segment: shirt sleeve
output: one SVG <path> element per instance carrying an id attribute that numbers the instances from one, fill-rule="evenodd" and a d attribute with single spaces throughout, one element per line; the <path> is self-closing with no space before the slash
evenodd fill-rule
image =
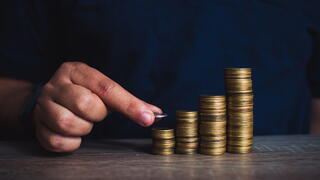
<path id="1" fill-rule="evenodd" d="M 308 1 L 304 1 L 303 12 L 306 16 L 308 20 L 309 25 L 308 27 L 308 31 L 310 34 L 312 38 L 313 47 L 312 51 L 312 55 L 307 68 L 308 72 L 308 77 L 310 84 L 311 92 L 314 98 L 320 98 L 320 13 L 319 9 L 320 5 L 320 1 L 316 0 L 310 0 Z"/>
<path id="2" fill-rule="evenodd" d="M 0 69 L 0 76 L 26 80 L 36 83 L 40 82 L 47 81 L 51 74 L 54 72 L 56 60 L 56 54 L 55 25 L 54 6 L 55 8 L 54 0 L 50 1 L 42 0 L 2 0 L 0 3 Z"/>

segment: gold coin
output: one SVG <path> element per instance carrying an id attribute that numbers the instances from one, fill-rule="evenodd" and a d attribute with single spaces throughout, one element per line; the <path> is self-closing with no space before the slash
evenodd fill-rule
<path id="1" fill-rule="evenodd" d="M 224 70 L 224 74 L 250 74 L 251 76 L 252 72 L 252 69 L 250 68 L 225 68 Z"/>
<path id="2" fill-rule="evenodd" d="M 236 91 L 242 91 L 246 90 L 250 92 L 247 93 L 252 93 L 252 88 L 252 84 L 227 84 L 226 87 L 227 92 Z M 249 91 L 250 89 L 251 91 Z"/>
<path id="3" fill-rule="evenodd" d="M 225 88 L 228 94 L 233 93 L 252 93 L 253 91 L 252 86 L 252 82 L 250 79 L 247 83 L 247 81 L 242 81 L 244 80 L 238 81 L 239 80 L 232 79 L 232 81 L 230 80 L 231 81 L 226 81 L 225 84 Z M 232 82 L 233 80 L 235 82 Z"/>
<path id="4" fill-rule="evenodd" d="M 227 130 L 225 129 L 227 128 L 219 129 L 212 129 L 204 128 L 200 128 L 199 133 L 201 135 L 218 135 L 225 134 Z"/>
<path id="5" fill-rule="evenodd" d="M 226 129 L 226 125 L 222 126 L 210 126 L 200 125 L 199 128 L 200 131 L 225 131 Z"/>
<path id="6" fill-rule="evenodd" d="M 222 135 L 226 133 L 226 132 L 225 128 L 224 130 L 218 130 L 210 131 L 206 131 L 200 130 L 199 133 L 200 135 L 209 136 L 217 136 Z"/>
<path id="7" fill-rule="evenodd" d="M 244 90 L 252 90 L 252 84 L 226 84 L 226 87 L 225 87 L 228 92 L 230 91 L 237 90 L 235 91 Z"/>
<path id="8" fill-rule="evenodd" d="M 184 125 L 189 126 L 187 125 L 193 126 L 198 124 L 198 121 L 190 121 L 177 119 L 176 121 L 176 125 Z"/>
<path id="9" fill-rule="evenodd" d="M 206 116 L 225 116 L 226 114 L 226 112 L 201 112 L 199 113 L 201 117 Z"/>
<path id="10" fill-rule="evenodd" d="M 253 128 L 251 127 L 247 127 L 249 128 L 240 128 L 242 129 L 238 128 L 227 128 L 228 134 L 242 134 L 253 133 Z"/>
<path id="11" fill-rule="evenodd" d="M 200 109 L 226 109 L 226 104 L 228 103 L 224 102 L 222 103 L 200 103 L 199 105 Z"/>
<path id="12" fill-rule="evenodd" d="M 225 74 L 224 77 L 226 79 L 251 79 L 251 74 Z"/>
<path id="13" fill-rule="evenodd" d="M 232 133 L 228 132 L 227 136 L 228 138 L 231 137 L 248 138 L 252 138 L 253 137 L 253 133 L 240 133 L 242 134 L 238 133 L 239 134 L 235 133 Z"/>
<path id="14" fill-rule="evenodd" d="M 203 106 L 198 107 L 200 108 L 199 113 L 201 112 L 202 113 L 217 113 L 226 112 L 227 110 L 226 106 L 222 107 L 215 107 Z"/>
<path id="15" fill-rule="evenodd" d="M 215 109 L 214 111 L 214 109 L 206 110 L 208 109 L 204 110 L 202 109 L 199 111 L 200 115 L 205 114 L 219 114 L 224 113 L 225 114 L 227 110 L 228 109 L 218 109 L 220 110 Z"/>
<path id="16" fill-rule="evenodd" d="M 202 135 L 220 135 L 225 133 L 226 132 L 226 128 L 218 129 L 201 128 L 200 128 L 199 132 L 201 136 Z"/>
<path id="17" fill-rule="evenodd" d="M 228 94 L 233 93 L 252 93 L 253 91 L 252 86 L 238 86 L 240 87 L 236 86 L 238 87 L 234 86 L 228 86 L 226 90 Z"/>
<path id="18" fill-rule="evenodd" d="M 228 109 L 229 112 L 233 113 L 237 113 L 240 112 L 238 113 L 243 112 L 252 112 L 253 110 L 253 106 L 243 106 L 239 107 L 241 106 L 237 107 L 229 106 Z"/>
<path id="19" fill-rule="evenodd" d="M 225 79 L 226 84 L 252 84 L 252 79 L 248 78 L 242 78 L 244 79 L 240 78 L 242 79 Z"/>
<path id="20" fill-rule="evenodd" d="M 200 121 L 199 126 L 208 127 L 214 127 L 212 128 L 217 127 L 221 127 L 226 126 L 227 122 L 228 121 Z"/>
<path id="21" fill-rule="evenodd" d="M 235 89 L 231 90 L 227 90 L 227 93 L 251 93 L 254 91 L 251 89 L 242 89 L 240 90 Z"/>
<path id="22" fill-rule="evenodd" d="M 177 128 L 176 131 L 176 135 L 178 135 L 185 134 L 183 135 L 195 134 L 196 135 L 198 131 L 198 129 L 191 129 L 183 128 L 185 129 L 179 128 Z"/>
<path id="23" fill-rule="evenodd" d="M 234 125 L 241 124 L 239 125 L 253 123 L 253 117 L 241 118 L 235 118 L 231 117 L 229 118 L 228 119 L 228 125 L 232 125 L 230 124 Z"/>
<path id="24" fill-rule="evenodd" d="M 157 155 L 170 155 L 174 154 L 174 148 L 152 148 L 152 154 Z"/>
<path id="25" fill-rule="evenodd" d="M 161 148 L 174 148 L 175 146 L 175 140 L 173 139 L 171 140 L 153 140 L 152 146 L 154 147 Z"/>
<path id="26" fill-rule="evenodd" d="M 254 97 L 253 93 L 248 93 L 244 94 L 236 94 L 228 95 L 227 99 L 229 103 L 230 102 L 252 102 L 254 98 Z"/>
<path id="27" fill-rule="evenodd" d="M 253 138 L 242 138 L 232 137 L 228 137 L 228 141 L 242 141 L 242 140 L 246 141 L 251 140 L 252 142 Z"/>
<path id="28" fill-rule="evenodd" d="M 180 111 L 176 111 L 176 117 L 188 117 L 186 118 L 193 117 L 198 117 L 198 112 L 196 111 L 192 111 L 178 110 Z"/>
<path id="29" fill-rule="evenodd" d="M 174 129 L 159 127 L 157 128 L 152 128 L 151 134 L 152 138 L 159 139 L 173 139 L 174 137 Z"/>
<path id="30" fill-rule="evenodd" d="M 244 147 L 236 146 L 227 146 L 227 151 L 231 153 L 248 153 L 252 152 L 252 148 L 253 150 L 252 146 L 242 146 Z"/>
<path id="31" fill-rule="evenodd" d="M 222 127 L 226 126 L 227 122 L 225 121 L 201 121 L 200 124 L 200 126 L 215 127 Z"/>
<path id="32" fill-rule="evenodd" d="M 235 127 L 240 126 L 253 126 L 253 124 L 254 124 L 252 119 L 248 120 L 250 121 L 244 120 L 246 121 L 239 121 L 229 120 L 228 122 L 228 126 L 237 126 Z"/>
<path id="33" fill-rule="evenodd" d="M 183 148 L 191 149 L 189 148 L 194 149 L 198 147 L 198 142 L 189 143 L 181 142 L 177 141 L 176 143 L 176 147 L 178 148 L 185 149 Z"/>
<path id="34" fill-rule="evenodd" d="M 226 139 L 226 134 L 221 134 L 223 135 L 215 136 L 202 136 L 199 138 L 203 141 L 225 141 Z"/>
<path id="35" fill-rule="evenodd" d="M 253 126 L 251 125 L 244 125 L 238 126 L 240 125 L 234 125 L 228 124 L 228 125 L 227 129 L 233 131 L 242 131 L 253 130 Z"/>
<path id="36" fill-rule="evenodd" d="M 179 123 L 197 123 L 198 119 L 199 118 L 176 118 L 176 122 Z"/>
<path id="37" fill-rule="evenodd" d="M 175 135 L 180 138 L 180 137 L 183 138 L 193 137 L 199 135 L 196 133 L 182 133 Z"/>
<path id="38" fill-rule="evenodd" d="M 227 128 L 225 127 L 219 127 L 219 128 L 217 127 L 213 128 L 200 126 L 199 131 L 201 135 L 201 132 L 206 133 L 211 132 L 215 134 L 221 134 L 227 131 Z"/>
<path id="39" fill-rule="evenodd" d="M 224 147 L 220 148 L 200 148 L 200 152 L 201 154 L 210 155 L 220 155 L 226 152 L 226 148 Z"/>
<path id="40" fill-rule="evenodd" d="M 198 123 L 182 123 L 178 122 L 180 123 L 177 122 L 176 126 L 177 130 L 179 128 L 183 128 L 181 129 L 186 128 L 193 129 L 197 129 L 198 125 Z"/>
<path id="41" fill-rule="evenodd" d="M 250 106 L 254 106 L 254 103 L 252 102 L 248 102 L 250 101 L 246 102 L 242 101 L 243 102 L 238 101 L 240 102 L 228 102 L 227 106 L 228 108 L 231 107 L 235 107 Z"/>
<path id="42" fill-rule="evenodd" d="M 177 126 L 176 129 L 176 133 L 179 132 L 177 133 L 182 132 L 196 132 L 198 128 L 198 126 Z"/>
<path id="43" fill-rule="evenodd" d="M 231 140 L 227 141 L 227 144 L 231 146 L 249 146 L 253 144 L 253 141 L 252 140 L 246 141 L 229 141 Z"/>
<path id="44" fill-rule="evenodd" d="M 253 131 L 253 127 L 246 127 L 236 128 L 232 128 L 228 127 L 227 130 L 229 134 L 231 133 L 235 134 L 240 133 L 252 133 Z"/>
<path id="45" fill-rule="evenodd" d="M 244 117 L 253 117 L 253 111 L 249 112 L 230 112 L 228 113 L 228 117 L 241 117 L 239 118 Z"/>
<path id="46" fill-rule="evenodd" d="M 226 103 L 227 104 L 225 100 L 224 101 L 214 102 L 205 102 L 201 101 L 199 102 L 199 106 L 206 106 L 212 108 L 221 108 L 225 107 Z"/>
<path id="47" fill-rule="evenodd" d="M 250 79 L 226 79 L 225 82 L 225 84 L 227 88 L 230 87 L 252 87 L 252 80 Z"/>
<path id="48" fill-rule="evenodd" d="M 198 142 L 198 137 L 182 137 L 184 138 L 180 137 L 177 137 L 176 140 L 178 142 L 182 142 L 189 143 Z"/>
<path id="49" fill-rule="evenodd" d="M 235 93 L 246 93 L 253 92 L 252 86 L 227 86 L 229 87 L 225 87 L 227 88 L 227 92 L 228 94 Z"/>
<path id="50" fill-rule="evenodd" d="M 200 143 L 200 147 L 203 148 L 218 148 L 225 147 L 226 145 L 226 141 L 205 141 L 201 140 Z"/>
<path id="51" fill-rule="evenodd" d="M 193 132 L 195 131 L 191 132 L 187 132 L 183 131 L 179 132 L 179 130 L 176 134 L 176 137 L 193 137 L 198 135 L 197 131 Z"/>
<path id="52" fill-rule="evenodd" d="M 227 129 L 228 132 L 233 132 L 235 133 L 239 132 L 237 133 L 253 132 L 253 127 L 251 126 L 228 126 Z"/>
<path id="53" fill-rule="evenodd" d="M 222 115 L 214 116 L 206 116 L 204 115 L 200 116 L 200 120 L 203 121 L 226 121 L 226 114 Z"/>
<path id="54" fill-rule="evenodd" d="M 198 150 L 196 149 L 198 148 L 192 149 L 178 148 L 176 148 L 176 153 L 181 154 L 196 154 Z"/>
<path id="55" fill-rule="evenodd" d="M 226 100 L 225 96 L 221 95 L 214 95 L 216 96 L 208 95 L 200 95 L 199 97 L 199 101 L 202 102 L 225 102 L 225 98 Z"/>
<path id="56" fill-rule="evenodd" d="M 197 134 L 197 129 L 180 129 L 180 128 L 176 130 L 176 134 L 178 135 L 179 134 Z"/>

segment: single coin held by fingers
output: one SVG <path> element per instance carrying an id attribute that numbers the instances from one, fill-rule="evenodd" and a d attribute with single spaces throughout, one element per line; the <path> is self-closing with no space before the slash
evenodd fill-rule
<path id="1" fill-rule="evenodd" d="M 160 114 L 154 113 L 155 118 L 159 119 L 167 117 L 168 115 L 164 113 L 162 114 Z"/>

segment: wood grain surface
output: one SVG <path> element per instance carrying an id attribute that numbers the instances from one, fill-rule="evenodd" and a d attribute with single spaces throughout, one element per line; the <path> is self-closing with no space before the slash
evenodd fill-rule
<path id="1" fill-rule="evenodd" d="M 231 154 L 227 153 L 220 156 L 210 156 L 198 154 L 194 155 L 179 155 L 163 156 L 151 155 L 149 151 L 151 143 L 150 139 L 101 140 L 87 140 L 78 151 L 71 154 L 58 154 L 48 153 L 42 150 L 35 144 L 31 142 L 12 142 L 0 141 L 0 180 L 23 180 L 27 179 L 38 180 L 58 180 L 62 179 L 73 180 L 95 179 L 99 180 L 112 179 L 176 179 L 180 180 L 189 179 L 217 179 L 221 180 L 228 179 L 236 180 L 240 179 L 257 180 L 269 179 L 274 180 L 279 179 L 283 180 L 288 179 L 292 180 L 299 179 L 320 179 L 320 136 L 297 136 L 262 136 L 254 138 L 254 152 L 249 154 Z"/>

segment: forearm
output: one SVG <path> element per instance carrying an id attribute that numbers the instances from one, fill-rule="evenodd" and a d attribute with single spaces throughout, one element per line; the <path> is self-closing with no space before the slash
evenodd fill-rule
<path id="1" fill-rule="evenodd" d="M 0 77 L 0 133 L 0 137 L 13 137 L 18 134 L 22 133 L 22 128 L 21 124 L 19 120 L 21 113 L 23 110 L 23 106 L 26 99 L 32 91 L 33 87 L 32 83 L 25 81 L 6 78 Z"/>
<path id="2" fill-rule="evenodd" d="M 314 98 L 312 101 L 312 107 L 311 116 L 310 133 L 313 134 L 320 134 L 320 98 Z"/>

